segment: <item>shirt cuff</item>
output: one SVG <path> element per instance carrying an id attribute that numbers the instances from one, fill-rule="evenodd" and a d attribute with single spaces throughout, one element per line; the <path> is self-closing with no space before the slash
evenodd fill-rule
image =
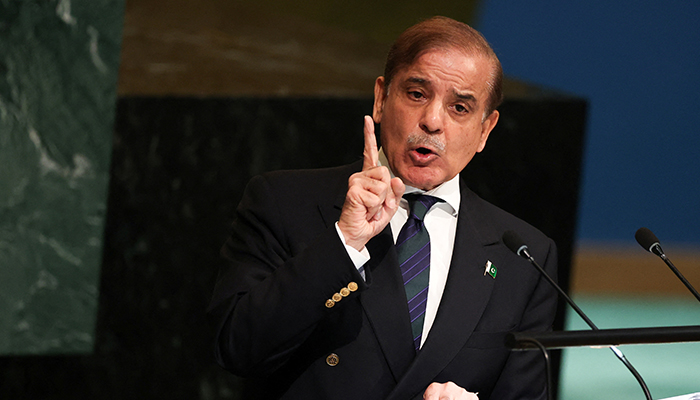
<path id="1" fill-rule="evenodd" d="M 365 263 L 370 260 L 370 254 L 365 246 L 360 252 L 351 246 L 347 245 L 344 237 L 338 225 L 338 222 L 335 222 L 335 227 L 341 241 L 345 247 L 347 253 L 356 268 L 363 278 L 366 279 L 365 275 L 364 266 Z"/>

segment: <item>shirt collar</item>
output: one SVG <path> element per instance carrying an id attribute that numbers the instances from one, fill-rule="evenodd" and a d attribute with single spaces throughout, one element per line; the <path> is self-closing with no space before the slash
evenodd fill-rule
<path id="1" fill-rule="evenodd" d="M 461 198 L 459 184 L 459 173 L 455 177 L 441 184 L 432 190 L 426 191 L 407 185 L 405 193 L 412 193 L 416 192 L 434 196 L 444 200 L 446 204 L 452 208 L 451 212 L 453 216 L 457 215 L 459 209 Z M 388 163 L 385 153 L 383 152 L 383 148 L 380 148 L 378 154 L 378 161 L 381 166 L 386 166 L 389 168 L 392 178 L 395 176 Z"/>

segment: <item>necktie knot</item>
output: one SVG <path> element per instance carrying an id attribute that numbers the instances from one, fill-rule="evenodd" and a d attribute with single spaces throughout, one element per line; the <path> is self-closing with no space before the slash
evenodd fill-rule
<path id="1" fill-rule="evenodd" d="M 415 193 L 411 193 L 403 196 L 409 203 L 409 219 L 416 219 L 422 221 L 425 217 L 425 216 L 432 206 L 439 202 L 443 202 L 443 200 L 439 198 L 433 196 Z"/>

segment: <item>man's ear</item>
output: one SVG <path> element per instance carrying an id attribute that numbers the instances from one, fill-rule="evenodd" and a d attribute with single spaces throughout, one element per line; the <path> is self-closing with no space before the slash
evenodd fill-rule
<path id="1" fill-rule="evenodd" d="M 477 153 L 482 151 L 485 147 L 488 138 L 491 132 L 496 125 L 498 121 L 500 113 L 495 109 L 481 124 L 481 134 L 480 141 L 479 145 L 477 149 Z"/>
<path id="2" fill-rule="evenodd" d="M 374 89 L 373 119 L 375 123 L 380 123 L 383 112 L 384 105 L 386 98 L 387 93 L 387 89 L 385 85 L 385 80 L 383 76 L 381 76 L 376 79 Z"/>

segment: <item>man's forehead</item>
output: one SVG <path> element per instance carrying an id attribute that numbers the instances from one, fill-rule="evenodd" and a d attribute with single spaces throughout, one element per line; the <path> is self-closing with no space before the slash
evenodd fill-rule
<path id="1" fill-rule="evenodd" d="M 493 67 L 489 57 L 485 54 L 476 50 L 450 46 L 439 46 L 425 49 L 417 54 L 409 64 L 405 64 L 403 68 L 399 67 L 399 69 L 409 68 L 414 65 L 420 62 L 420 60 L 432 54 L 440 54 L 455 58 L 456 59 L 462 59 L 471 60 L 476 63 L 480 61 L 485 61 L 484 66 L 491 69 Z"/>

